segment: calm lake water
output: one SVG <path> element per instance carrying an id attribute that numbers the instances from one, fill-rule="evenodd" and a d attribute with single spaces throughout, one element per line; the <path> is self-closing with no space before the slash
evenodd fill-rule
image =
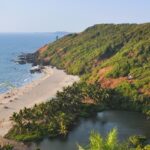
<path id="1" fill-rule="evenodd" d="M 0 33 L 0 93 L 3 93 L 9 90 L 11 87 L 12 86 L 18 87 L 30 82 L 34 79 L 39 77 L 39 74 L 35 73 L 36 74 L 31 74 L 30 71 L 31 66 L 30 64 L 20 65 L 13 62 L 12 60 L 16 59 L 18 55 L 19 55 L 22 53 L 30 53 L 34 52 L 41 47 L 46 44 L 55 40 L 56 40 L 56 36 L 62 37 L 62 36 L 66 34 L 67 33 L 61 32 L 57 32 L 55 33 Z"/>
<path id="2" fill-rule="evenodd" d="M 88 143 L 88 139 L 91 131 L 93 130 L 100 133 L 104 138 L 112 128 L 117 128 L 118 130 L 119 135 L 119 140 L 123 141 L 132 135 L 144 135 L 148 138 L 150 139 L 150 120 L 146 120 L 145 116 L 139 113 L 134 112 L 120 111 L 105 111 L 97 114 L 98 115 L 94 118 L 86 119 L 81 119 L 77 126 L 70 132 L 67 138 L 63 139 L 58 138 L 56 139 L 47 139 L 47 138 L 42 141 L 38 143 L 32 143 L 29 147 L 30 150 L 34 150 L 38 147 L 41 150 L 77 150 L 77 144 L 79 144 L 84 145 Z"/>

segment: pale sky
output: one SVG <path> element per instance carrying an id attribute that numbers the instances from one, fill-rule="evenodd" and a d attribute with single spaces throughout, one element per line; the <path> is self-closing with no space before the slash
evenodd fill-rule
<path id="1" fill-rule="evenodd" d="M 79 32 L 83 30 L 89 26 L 96 24 L 105 23 L 139 23 L 150 22 L 150 0 L 0 0 L 0 32 L 49 32 L 62 31 L 75 32 Z"/>

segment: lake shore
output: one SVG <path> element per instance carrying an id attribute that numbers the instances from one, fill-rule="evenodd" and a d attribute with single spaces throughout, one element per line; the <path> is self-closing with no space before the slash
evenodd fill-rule
<path id="1" fill-rule="evenodd" d="M 2 94 L 0 94 L 0 136 L 4 136 L 10 129 L 12 127 L 12 123 L 9 119 L 12 115 L 15 112 L 19 112 L 19 110 L 24 108 L 25 107 L 31 107 L 42 102 L 45 102 L 55 96 L 55 95 L 57 91 L 61 91 L 63 87 L 70 85 L 77 81 L 79 81 L 79 77 L 77 76 L 67 75 L 63 70 L 59 70 L 55 68 L 49 67 L 45 67 L 44 71 L 43 69 L 44 74 L 42 77 L 22 87 L 14 89 L 6 93 Z"/>
<path id="2" fill-rule="evenodd" d="M 29 150 L 28 146 L 27 146 L 23 143 L 22 142 L 18 142 L 11 140 L 6 139 L 2 137 L 0 137 L 0 145 L 2 146 L 9 145 L 13 145 L 14 147 L 14 149 L 12 150 Z"/>

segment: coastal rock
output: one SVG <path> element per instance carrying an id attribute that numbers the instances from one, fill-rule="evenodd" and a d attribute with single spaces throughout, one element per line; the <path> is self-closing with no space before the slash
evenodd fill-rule
<path id="1" fill-rule="evenodd" d="M 24 64 L 30 63 L 31 64 L 34 66 L 37 65 L 36 61 L 37 53 L 22 53 L 22 54 L 18 56 L 16 60 L 14 60 L 15 63 Z"/>

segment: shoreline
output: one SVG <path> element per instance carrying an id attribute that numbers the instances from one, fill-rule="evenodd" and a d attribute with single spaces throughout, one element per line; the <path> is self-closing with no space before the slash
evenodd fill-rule
<path id="1" fill-rule="evenodd" d="M 22 93 L 22 94 L 28 90 L 39 84 L 40 82 L 48 77 L 53 73 L 51 69 L 50 71 L 50 68 L 46 68 L 42 70 L 42 74 L 37 78 L 33 79 L 33 80 L 18 87 L 13 88 L 3 93 L 0 93 L 0 105 L 6 104 L 10 102 L 10 101 L 12 102 L 13 100 L 17 100 L 17 97 L 20 96 L 21 96 L 21 91 Z"/>
<path id="2" fill-rule="evenodd" d="M 2 137 L 0 137 L 0 145 L 2 146 L 9 145 L 13 145 L 14 147 L 14 149 L 12 150 L 29 150 L 27 146 L 27 144 L 26 146 L 23 142 L 19 142 L 11 140 L 6 139 Z"/>
<path id="3" fill-rule="evenodd" d="M 50 67 L 45 67 L 45 69 L 43 71 L 44 75 L 43 75 L 39 78 L 34 80 L 30 83 L 18 88 L 16 88 L 6 93 L 0 94 L 0 136 L 2 136 L 2 137 L 10 130 L 12 126 L 12 122 L 9 119 L 11 115 L 15 112 L 19 112 L 19 110 L 24 108 L 25 107 L 32 107 L 36 104 L 37 104 L 48 101 L 49 100 L 53 97 L 54 97 L 57 91 L 61 91 L 63 88 L 63 87 L 71 85 L 75 82 L 79 81 L 79 77 L 78 76 L 68 75 L 62 70 L 57 69 L 49 66 Z"/>

